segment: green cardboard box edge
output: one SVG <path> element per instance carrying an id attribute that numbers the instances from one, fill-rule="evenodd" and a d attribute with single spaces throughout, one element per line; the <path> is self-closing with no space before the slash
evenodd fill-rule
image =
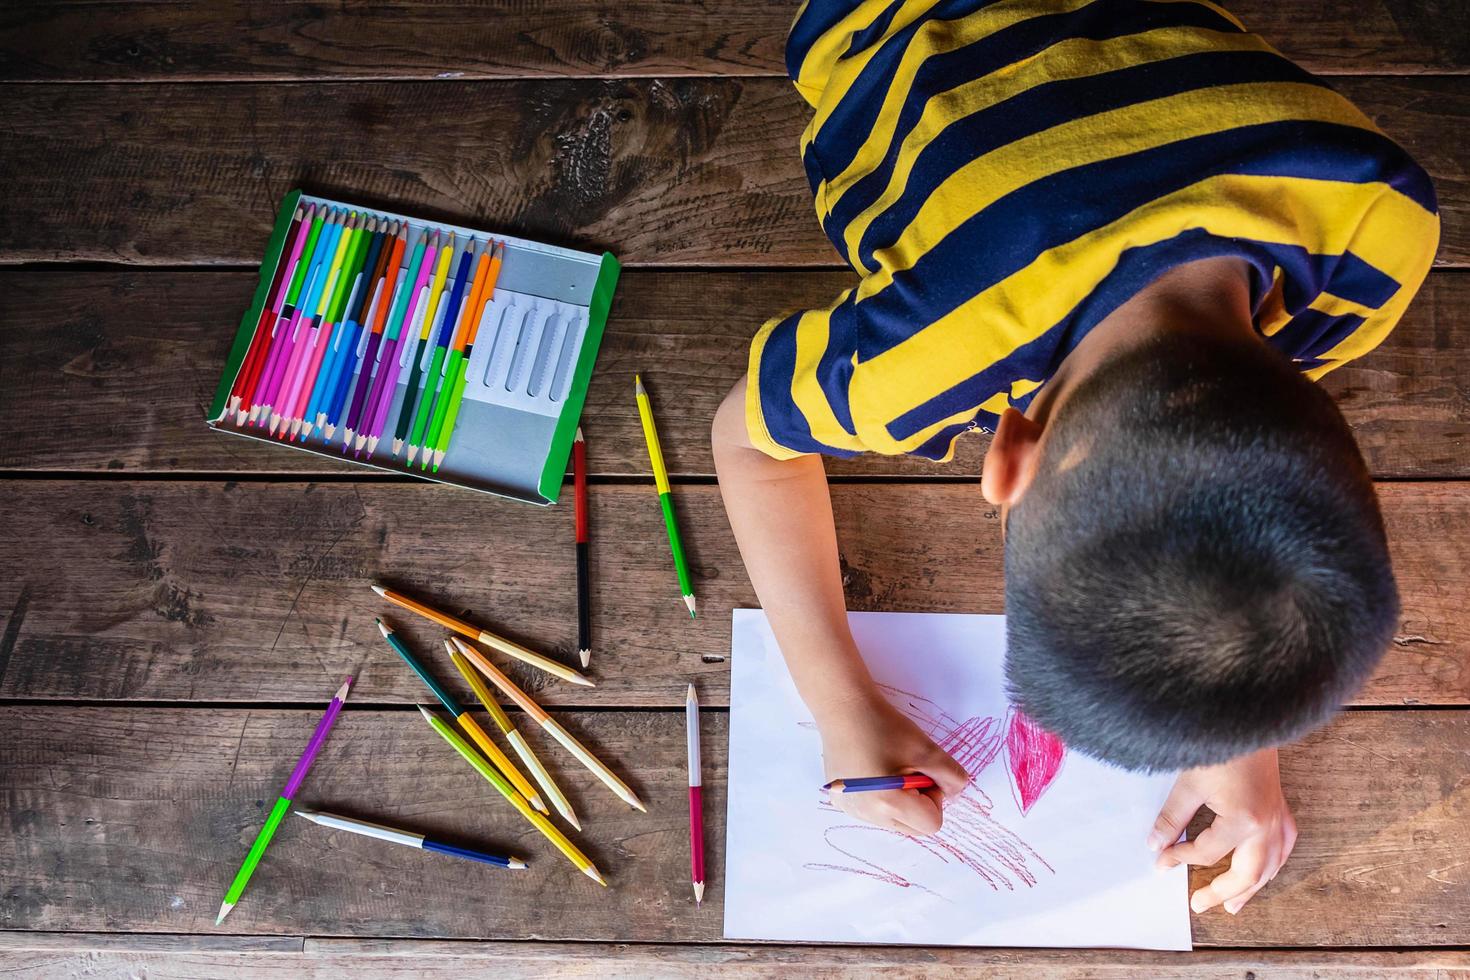
<path id="1" fill-rule="evenodd" d="M 280 208 L 261 263 L 258 282 L 251 302 L 240 322 L 207 418 L 209 422 L 219 418 L 224 410 L 231 389 L 256 331 L 256 325 L 267 302 L 270 281 L 279 262 L 294 211 L 303 193 L 301 189 L 293 189 L 285 197 Z"/>
<path id="2" fill-rule="evenodd" d="M 616 285 L 620 277 L 621 265 L 611 253 L 604 252 L 589 304 L 587 332 L 573 376 L 568 401 L 558 420 L 538 484 L 538 490 L 547 502 L 556 503 L 563 485 L 576 429 L 579 425 L 589 386 L 591 373 L 600 348 Z"/>

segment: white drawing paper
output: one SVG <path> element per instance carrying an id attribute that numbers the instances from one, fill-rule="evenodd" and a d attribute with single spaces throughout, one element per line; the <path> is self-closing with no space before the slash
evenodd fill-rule
<path id="1" fill-rule="evenodd" d="M 724 934 L 728 939 L 988 946 L 1191 948 L 1186 868 L 1157 872 L 1145 841 L 1174 776 L 1128 773 L 1067 750 L 1008 705 L 1003 686 L 1004 620 L 1002 616 L 884 613 L 850 613 L 853 632 L 874 677 L 898 706 L 967 767 L 973 783 L 946 806 L 944 826 L 936 837 L 913 838 L 863 824 L 830 807 L 824 792 L 819 736 L 799 698 L 762 610 L 735 610 L 733 627 Z"/>

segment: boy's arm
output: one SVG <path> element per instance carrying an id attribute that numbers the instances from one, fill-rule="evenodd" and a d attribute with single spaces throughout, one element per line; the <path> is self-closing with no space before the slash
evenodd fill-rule
<path id="1" fill-rule="evenodd" d="M 787 662 L 788 668 L 822 735 L 824 760 L 830 779 L 921 771 L 935 779 L 939 789 L 921 794 L 912 791 L 835 795 L 833 804 L 858 818 L 908 833 L 932 833 L 940 827 L 943 793 L 957 794 L 969 780 L 963 769 L 883 697 L 863 662 L 848 627 L 831 505 L 821 458 L 811 455 L 778 461 L 752 447 L 745 423 L 746 383 L 744 378 L 728 395 L 718 411 L 713 428 L 713 450 L 724 503 L 747 570 Z"/>

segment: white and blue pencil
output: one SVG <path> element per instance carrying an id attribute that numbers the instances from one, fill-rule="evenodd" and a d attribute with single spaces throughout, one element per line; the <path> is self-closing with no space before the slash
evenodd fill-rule
<path id="1" fill-rule="evenodd" d="M 518 857 L 495 854 L 461 847 L 430 839 L 426 835 L 389 827 L 330 813 L 307 810 L 298 808 L 292 811 L 297 815 L 324 826 L 388 842 L 510 869 L 527 869 L 526 861 Z"/>

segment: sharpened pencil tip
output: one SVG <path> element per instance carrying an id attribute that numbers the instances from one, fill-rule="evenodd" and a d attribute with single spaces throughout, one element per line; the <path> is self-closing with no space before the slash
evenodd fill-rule
<path id="1" fill-rule="evenodd" d="M 646 807 L 636 796 L 632 796 L 632 798 L 628 801 L 633 808 L 643 813 L 647 813 Z"/>
<path id="2" fill-rule="evenodd" d="M 646 395 L 646 390 L 641 380 L 641 375 L 635 373 L 635 393 L 641 395 Z"/>
<path id="3" fill-rule="evenodd" d="M 341 700 L 345 701 L 350 687 L 353 682 L 353 676 L 348 676 L 343 682 L 341 686 L 334 695 L 334 700 Z"/>
<path id="4" fill-rule="evenodd" d="M 703 901 L 705 887 L 704 882 L 693 882 L 693 888 L 697 906 L 702 906 L 702 899 Z"/>
<path id="5" fill-rule="evenodd" d="M 379 585 L 375 584 L 371 586 L 372 590 L 380 596 L 386 598 L 387 596 L 387 589 Z"/>
<path id="6" fill-rule="evenodd" d="M 512 869 L 526 869 L 528 866 L 526 861 L 521 858 L 513 856 L 509 858 L 508 866 Z"/>
<path id="7" fill-rule="evenodd" d="M 391 635 L 393 632 L 387 625 L 383 623 L 381 619 L 375 618 L 375 621 L 381 633 L 385 638 Z"/>
<path id="8" fill-rule="evenodd" d="M 594 867 L 590 867 L 584 870 L 584 873 L 602 886 L 607 887 L 607 883 L 598 871 Z"/>
<path id="9" fill-rule="evenodd" d="M 595 682 L 588 678 L 582 675 L 573 673 L 575 674 L 569 678 L 572 682 L 581 686 L 592 687 L 596 687 Z"/>
<path id="10" fill-rule="evenodd" d="M 582 429 L 578 426 L 575 433 L 574 441 L 579 442 L 584 442 L 585 440 L 583 434 Z"/>
<path id="11" fill-rule="evenodd" d="M 589 668 L 590 663 L 590 649 L 579 649 L 579 655 L 580 663 L 583 669 Z"/>
<path id="12" fill-rule="evenodd" d="M 697 618 L 697 599 L 692 595 L 688 595 L 683 597 L 685 603 L 690 613 L 691 619 Z"/>
<path id="13" fill-rule="evenodd" d="M 435 717 L 427 708 L 422 705 L 417 706 L 419 711 L 424 718 L 429 721 L 433 721 Z"/>
<path id="14" fill-rule="evenodd" d="M 297 807 L 290 810 L 293 814 L 307 819 L 316 822 L 317 812 L 307 809 Z"/>
<path id="15" fill-rule="evenodd" d="M 688 684 L 686 699 L 686 703 L 698 704 L 697 694 L 692 682 Z"/>
<path id="16" fill-rule="evenodd" d="M 234 903 L 224 902 L 221 906 L 216 919 L 215 925 L 219 926 L 233 909 Z"/>

